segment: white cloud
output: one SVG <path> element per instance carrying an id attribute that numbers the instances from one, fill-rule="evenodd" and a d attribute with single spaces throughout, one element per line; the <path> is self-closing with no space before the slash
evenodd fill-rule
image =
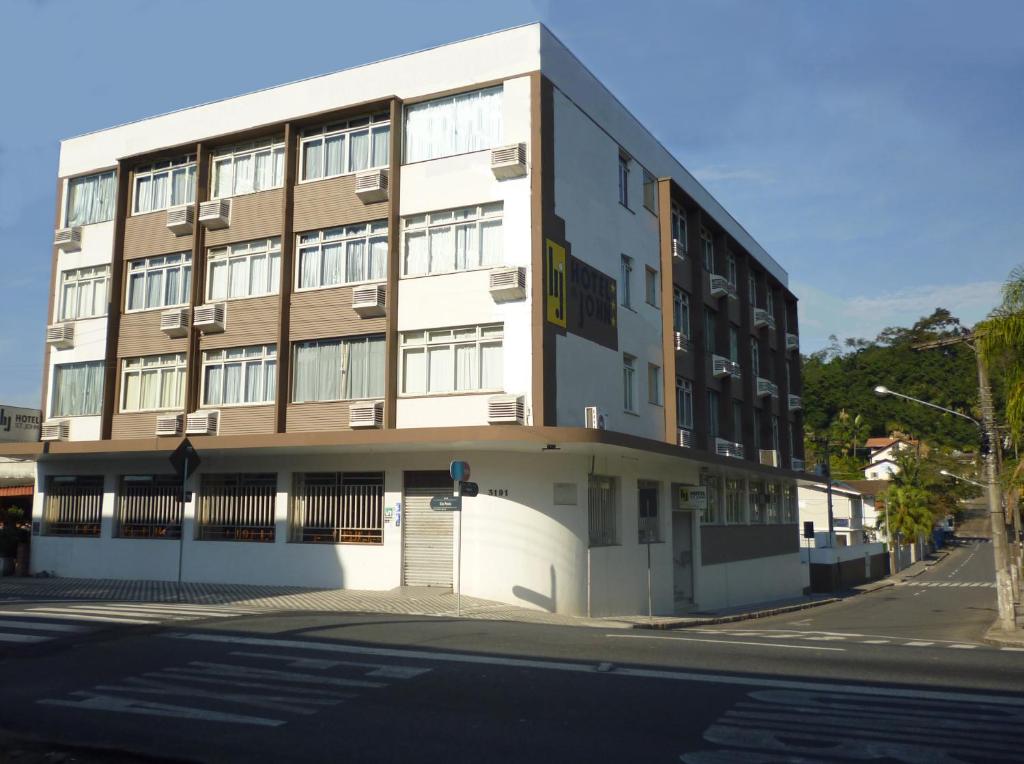
<path id="1" fill-rule="evenodd" d="M 966 325 L 971 325 L 984 317 L 1000 300 L 1001 282 L 993 281 L 972 282 L 955 285 L 926 285 L 870 295 L 838 295 L 798 281 L 790 283 L 790 288 L 799 300 L 799 322 L 802 352 L 812 352 L 828 344 L 828 336 L 834 334 L 841 340 L 850 337 L 874 338 L 883 329 L 890 326 L 910 326 L 920 318 L 930 314 L 938 307 L 946 308 Z"/>
<path id="2" fill-rule="evenodd" d="M 752 168 L 732 168 L 720 165 L 716 165 L 693 169 L 693 174 L 701 183 L 710 183 L 730 181 L 746 181 L 760 183 L 771 183 L 775 180 L 769 175 Z"/>

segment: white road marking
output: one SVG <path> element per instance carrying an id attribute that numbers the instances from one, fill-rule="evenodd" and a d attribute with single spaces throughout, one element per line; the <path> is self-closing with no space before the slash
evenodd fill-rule
<path id="1" fill-rule="evenodd" d="M 977 645 L 969 644 L 953 644 L 947 646 L 954 649 L 966 649 L 970 650 L 972 649 L 976 649 Z"/>
<path id="2" fill-rule="evenodd" d="M 884 639 L 869 639 L 862 642 L 865 644 L 890 644 L 890 640 Z"/>
<path id="3" fill-rule="evenodd" d="M 605 634 L 607 638 L 649 639 L 674 641 L 697 642 L 728 645 L 743 645 L 774 648 L 789 649 L 845 651 L 845 648 L 793 645 L 786 645 L 774 643 L 740 641 L 736 640 L 719 640 L 696 638 L 674 637 L 647 635 L 623 634 Z"/>
<path id="4" fill-rule="evenodd" d="M 38 700 L 39 704 L 70 707 L 78 709 L 108 711 L 120 714 L 136 714 L 193 720 L 248 724 L 258 726 L 279 726 L 285 724 L 285 720 L 250 716 L 239 714 L 219 712 L 204 708 L 196 708 L 144 701 L 87 692 L 72 692 L 71 695 L 83 698 L 79 701 L 51 699 Z"/>
<path id="5" fill-rule="evenodd" d="M 786 634 L 798 639 L 803 635 L 823 635 L 861 639 L 875 639 L 886 640 L 896 642 L 901 642 L 908 638 L 899 636 L 828 631 L 802 631 L 783 629 L 766 629 L 762 631 L 766 635 L 769 633 L 781 633 Z M 963 640 L 948 640 L 932 639 L 931 642 L 938 644 L 966 644 L 967 642 Z M 985 646 L 981 643 L 973 643 L 979 646 Z M 713 632 L 719 634 L 724 633 L 724 631 Z"/>
<path id="6" fill-rule="evenodd" d="M 913 641 L 904 643 L 904 646 L 919 647 L 931 646 L 935 643 L 928 641 Z"/>
<path id="7" fill-rule="evenodd" d="M 73 633 L 87 631 L 87 627 L 64 624 L 56 624 L 41 622 L 32 622 L 5 620 L 0 620 L 0 628 L 9 629 L 21 629 L 41 631 L 66 632 Z"/>
<path id="8" fill-rule="evenodd" d="M 51 618 L 110 623 L 133 624 L 158 624 L 159 621 L 152 620 L 132 619 L 117 617 L 105 617 L 93 615 L 74 613 L 68 613 L 59 609 L 49 609 L 37 608 L 30 611 L 0 611 L 0 615 L 5 614 L 15 614 L 21 617 L 33 618 Z"/>
<path id="9" fill-rule="evenodd" d="M 46 641 L 53 638 L 49 636 L 31 635 L 19 633 L 6 633 L 0 632 L 0 642 L 21 643 L 36 643 Z"/>
<path id="10" fill-rule="evenodd" d="M 142 612 L 126 608 L 84 607 L 74 606 L 76 607 L 56 608 L 31 608 L 32 612 L 60 612 L 76 614 L 80 613 L 94 615 L 126 616 L 130 617 L 143 616 L 150 618 L 156 617 L 156 614 L 146 612 Z M 159 614 L 163 620 L 194 620 L 189 616 L 180 616 Z"/>

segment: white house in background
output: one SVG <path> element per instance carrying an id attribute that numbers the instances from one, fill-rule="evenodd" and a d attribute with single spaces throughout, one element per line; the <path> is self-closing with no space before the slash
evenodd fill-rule
<path id="1" fill-rule="evenodd" d="M 864 469 L 865 480 L 890 480 L 900 471 L 896 459 L 899 452 L 918 448 L 918 442 L 899 438 L 884 437 L 867 439 L 866 446 L 869 450 L 869 463 Z"/>
<path id="2" fill-rule="evenodd" d="M 862 492 L 841 483 L 833 483 L 832 494 L 833 531 L 835 536 L 835 546 L 841 547 L 865 543 L 864 524 L 864 502 Z M 801 484 L 798 490 L 798 504 L 802 545 L 807 543 L 803 536 L 803 524 L 808 521 L 813 522 L 815 535 L 814 540 L 814 547 L 825 547 L 830 546 L 828 542 L 828 489 L 825 483 Z M 872 501 L 871 506 L 872 515 L 874 512 L 874 505 Z"/>

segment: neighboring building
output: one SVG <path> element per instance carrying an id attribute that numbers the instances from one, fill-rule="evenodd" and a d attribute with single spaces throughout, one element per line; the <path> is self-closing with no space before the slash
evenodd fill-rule
<path id="1" fill-rule="evenodd" d="M 866 446 L 869 450 L 869 464 L 864 467 L 865 480 L 891 480 L 900 470 L 896 459 L 899 452 L 915 450 L 920 451 L 921 447 L 918 441 L 892 437 L 887 438 L 871 438 L 867 440 Z"/>
<path id="2" fill-rule="evenodd" d="M 0 456 L 0 512 L 13 506 L 30 512 L 34 490 L 36 466 L 31 448 L 29 453 L 23 456 L 16 454 L 9 456 Z M 26 444 L 38 443 L 40 435 L 41 411 L 37 409 L 0 405 L 0 444 L 19 444 L 17 448 L 24 449 Z M 4 446 L 0 445 L 0 451 L 4 451 Z"/>
<path id="3" fill-rule="evenodd" d="M 670 613 L 788 597 L 801 591 L 795 483 L 803 465 L 796 299 L 787 287 L 787 274 L 545 27 L 530 25 L 69 139 L 62 144 L 44 396 L 45 423 L 34 514 L 33 569 L 69 576 L 175 580 L 177 576 L 194 581 L 386 589 L 402 585 L 460 586 L 468 594 L 562 613 L 646 613 L 649 558 L 655 612 Z M 481 493 L 459 513 L 433 512 L 429 500 L 453 490 L 446 471 L 451 459 L 468 460 Z M 168 458 L 186 433 L 203 460 L 184 504 Z M 682 508 L 681 487 L 706 485 L 711 502 L 703 512 Z"/>
<path id="4" fill-rule="evenodd" d="M 884 494 L 890 486 L 889 480 L 849 480 L 844 483 L 852 489 L 860 492 L 863 504 L 864 512 L 863 525 L 869 540 L 887 541 L 886 534 L 884 528 L 878 529 L 878 517 L 884 513 Z"/>
<path id="5" fill-rule="evenodd" d="M 844 483 L 834 482 L 832 488 L 832 511 L 835 546 L 849 546 L 864 543 L 864 503 L 862 494 Z M 810 521 L 814 524 L 815 536 L 815 547 L 830 547 L 828 537 L 828 491 L 825 483 L 802 483 L 798 490 L 800 536 L 803 541 L 803 523 Z"/>

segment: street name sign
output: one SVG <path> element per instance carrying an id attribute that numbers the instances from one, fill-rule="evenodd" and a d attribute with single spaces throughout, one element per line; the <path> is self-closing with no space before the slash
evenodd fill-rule
<path id="1" fill-rule="evenodd" d="M 430 503 L 431 509 L 435 511 L 452 512 L 461 510 L 461 497 L 457 497 L 449 495 L 443 495 L 441 496 L 435 496 L 431 498 Z"/>

